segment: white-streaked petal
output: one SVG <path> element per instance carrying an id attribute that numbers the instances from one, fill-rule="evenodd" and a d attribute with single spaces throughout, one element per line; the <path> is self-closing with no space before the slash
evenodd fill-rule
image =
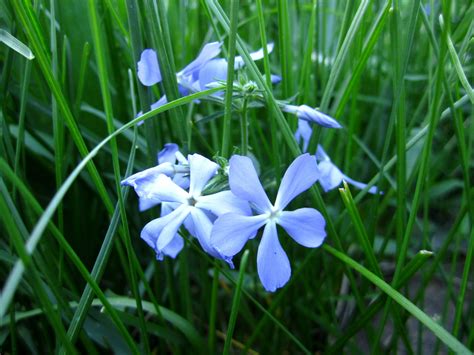
<path id="1" fill-rule="evenodd" d="M 250 53 L 250 56 L 253 61 L 261 60 L 264 56 L 264 52 L 263 48 L 262 48 L 258 50 Z M 241 68 L 246 64 L 241 56 L 236 56 L 234 60 L 234 69 L 239 69 Z M 268 43 L 267 46 L 267 51 L 269 55 L 273 50 L 274 46 L 274 44 L 272 43 Z"/>
<path id="2" fill-rule="evenodd" d="M 319 247 L 323 242 L 326 236 L 325 225 L 326 224 L 323 216 L 316 210 L 312 208 L 303 208 L 293 211 L 283 211 L 278 218 L 277 224 L 278 222 L 296 242 L 303 246 L 311 248 Z"/>
<path id="3" fill-rule="evenodd" d="M 162 217 L 153 220 L 146 224 L 142 230 L 140 235 L 143 240 L 151 247 L 156 250 L 156 244 L 159 237 L 164 227 L 169 224 L 172 220 L 176 219 L 184 210 L 188 206 L 182 206 Z"/>
<path id="4" fill-rule="evenodd" d="M 282 211 L 288 204 L 292 200 L 298 195 L 311 187 L 315 183 L 319 176 L 319 173 L 315 158 L 306 153 L 299 156 L 289 166 L 283 177 L 280 185 L 275 203 L 275 208 Z"/>
<path id="5" fill-rule="evenodd" d="M 277 228 L 275 222 L 269 222 L 265 227 L 261 241 L 258 248 L 257 257 L 257 267 L 259 277 L 265 289 L 270 292 L 274 292 L 275 290 L 284 286 L 288 281 L 291 275 L 291 269 L 288 257 L 282 248 L 278 239 Z"/>
<path id="6" fill-rule="evenodd" d="M 159 165 L 134 174 L 125 179 L 121 183 L 122 185 L 131 186 L 133 187 L 139 199 L 139 210 L 143 211 L 152 207 L 161 202 L 161 199 L 156 195 L 157 187 L 158 189 L 157 181 L 160 175 L 174 175 L 174 167 L 169 163 L 164 163 Z"/>
<path id="7" fill-rule="evenodd" d="M 248 239 L 254 237 L 260 227 L 266 223 L 267 219 L 267 215 L 247 216 L 232 213 L 228 213 L 221 216 L 215 221 L 211 236 L 211 245 L 223 255 L 231 257 L 237 254 L 244 246 Z"/>
<path id="8" fill-rule="evenodd" d="M 229 190 L 227 191 L 222 191 L 214 194 L 202 196 L 199 197 L 195 206 L 199 208 L 207 210 L 213 213 L 218 216 L 228 213 L 235 213 L 245 215 L 251 215 L 251 210 L 249 205 L 247 201 L 241 199 L 236 196 Z"/>
<path id="9" fill-rule="evenodd" d="M 158 61 L 157 55 L 155 51 L 151 49 L 145 49 L 141 54 L 140 60 L 137 64 L 137 74 L 140 81 L 143 85 L 147 86 L 151 86 L 161 81 L 162 78 L 159 66 Z"/>
<path id="10" fill-rule="evenodd" d="M 168 215 L 161 218 L 167 219 L 167 223 L 163 226 L 156 242 L 156 249 L 161 252 L 164 250 L 176 235 L 180 226 L 182 225 L 185 218 L 189 215 L 190 211 L 190 206 L 182 206 L 177 209 Z M 173 215 L 173 218 L 169 217 Z"/>
<path id="11" fill-rule="evenodd" d="M 210 179 L 217 173 L 218 165 L 210 160 L 198 154 L 188 155 L 188 159 L 190 168 L 190 181 L 189 194 L 192 196 L 200 196 L 203 189 Z"/>
<path id="12" fill-rule="evenodd" d="M 229 162 L 229 184 L 232 192 L 238 197 L 253 203 L 261 213 L 272 211 L 272 206 L 261 184 L 254 166 L 250 158 L 238 155 L 233 155 Z"/>
<path id="13" fill-rule="evenodd" d="M 165 202 L 176 202 L 184 204 L 188 204 L 189 194 L 174 182 L 167 176 L 163 175 L 159 175 L 156 180 L 156 185 L 153 192 L 156 197 Z"/>

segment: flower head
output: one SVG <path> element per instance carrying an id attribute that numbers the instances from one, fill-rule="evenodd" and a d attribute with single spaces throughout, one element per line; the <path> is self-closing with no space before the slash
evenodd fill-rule
<path id="1" fill-rule="evenodd" d="M 253 238 L 261 227 L 265 226 L 257 255 L 257 266 L 260 279 L 265 289 L 272 292 L 286 284 L 291 274 L 291 267 L 287 256 L 279 242 L 277 230 L 277 224 L 284 228 L 289 235 L 298 243 L 303 246 L 313 248 L 321 245 L 326 235 L 324 218 L 318 211 L 312 208 L 303 208 L 292 211 L 284 211 L 288 204 L 298 195 L 311 187 L 318 178 L 319 174 L 315 159 L 308 154 L 303 154 L 294 160 L 287 170 L 283 178 L 274 205 L 270 202 L 260 182 L 255 169 L 249 157 L 235 155 L 230 159 L 229 180 L 231 190 L 237 197 L 249 201 L 257 215 L 249 216 L 233 213 L 224 214 L 217 218 L 211 236 L 211 245 L 221 254 L 227 257 L 232 257 L 242 249 L 248 239 Z"/>
<path id="2" fill-rule="evenodd" d="M 155 250 L 158 259 L 162 260 L 165 255 L 175 257 L 184 244 L 182 238 L 178 233 L 180 226 L 184 225 L 191 235 L 197 238 L 202 248 L 209 254 L 218 258 L 224 259 L 231 264 L 231 258 L 224 256 L 215 250 L 209 243 L 212 224 L 215 218 L 220 215 L 231 212 L 247 215 L 251 213 L 248 203 L 238 198 L 230 191 L 223 191 L 210 195 L 203 195 L 204 188 L 208 182 L 216 173 L 218 168 L 217 164 L 198 154 L 188 155 L 190 177 L 189 186 L 189 191 L 185 190 L 165 174 L 157 173 L 153 178 L 153 184 L 147 184 L 139 188 L 162 202 L 165 210 L 161 217 L 149 222 L 142 230 L 141 237 L 147 244 Z"/>

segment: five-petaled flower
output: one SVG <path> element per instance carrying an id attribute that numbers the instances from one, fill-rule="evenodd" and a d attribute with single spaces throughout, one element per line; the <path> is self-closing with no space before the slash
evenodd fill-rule
<path id="1" fill-rule="evenodd" d="M 175 257 L 183 247 L 184 242 L 178 231 L 183 224 L 192 236 L 196 237 L 204 251 L 214 257 L 223 259 L 232 265 L 231 258 L 221 254 L 212 247 L 209 242 L 213 222 L 217 216 L 231 212 L 246 215 L 251 213 L 250 208 L 247 202 L 238 198 L 230 191 L 222 191 L 214 194 L 202 195 L 203 190 L 208 182 L 216 173 L 218 169 L 217 164 L 198 154 L 188 155 L 190 178 L 188 192 L 177 184 L 167 175 L 160 173 L 153 177 L 153 184 L 147 184 L 146 189 L 150 197 L 167 204 L 165 213 L 161 217 L 151 221 L 142 230 L 141 237 L 148 245 L 154 249 L 159 260 L 163 259 L 164 255 Z"/>
<path id="2" fill-rule="evenodd" d="M 284 211 L 286 207 L 296 196 L 310 188 L 318 178 L 319 174 L 315 159 L 308 154 L 303 154 L 294 160 L 284 175 L 274 205 L 270 202 L 260 182 L 255 169 L 250 159 L 244 156 L 235 155 L 230 159 L 229 180 L 231 191 L 238 197 L 249 202 L 257 214 L 252 216 L 235 213 L 222 214 L 215 222 L 211 237 L 211 245 L 222 255 L 226 257 L 232 257 L 240 251 L 248 240 L 254 237 L 259 229 L 264 226 L 263 235 L 257 252 L 257 268 L 260 279 L 265 289 L 272 292 L 286 284 L 291 274 L 291 268 L 288 258 L 279 241 L 277 231 L 277 224 L 284 228 L 289 235 L 298 243 L 306 247 L 315 248 L 322 244 L 326 236 L 324 219 L 320 212 L 312 208 L 302 208 L 292 211 Z"/>

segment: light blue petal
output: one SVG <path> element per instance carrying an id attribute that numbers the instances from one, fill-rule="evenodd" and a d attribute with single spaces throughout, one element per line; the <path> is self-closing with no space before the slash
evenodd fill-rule
<path id="1" fill-rule="evenodd" d="M 330 160 L 330 158 L 324 150 L 322 146 L 320 145 L 318 145 L 316 153 L 316 157 L 318 161 L 329 160 Z"/>
<path id="2" fill-rule="evenodd" d="M 193 207 L 191 210 L 192 221 L 193 221 L 195 235 L 204 251 L 210 255 L 216 258 L 223 259 L 233 268 L 232 258 L 228 256 L 223 255 L 213 247 L 210 243 L 211 236 L 211 232 L 213 227 L 213 223 L 207 215 L 201 209 Z"/>
<path id="3" fill-rule="evenodd" d="M 354 180 L 351 178 L 345 175 L 343 175 L 343 180 L 344 180 L 348 183 L 362 190 L 367 186 L 367 184 Z M 369 193 L 376 194 L 378 193 L 378 188 L 375 186 L 373 186 L 368 189 L 368 191 Z"/>
<path id="4" fill-rule="evenodd" d="M 323 216 L 316 210 L 312 208 L 303 208 L 293 211 L 283 211 L 279 217 L 277 223 L 281 225 L 294 240 L 301 245 L 310 248 L 319 247 L 323 242 L 326 236 L 325 225 L 326 224 Z"/>
<path id="5" fill-rule="evenodd" d="M 275 290 L 284 286 L 288 281 L 291 275 L 291 267 L 287 255 L 279 243 L 276 225 L 274 222 L 269 222 L 265 227 L 261 241 L 258 248 L 257 257 L 257 267 L 259 277 L 265 289 L 270 292 L 274 292 Z"/>
<path id="6" fill-rule="evenodd" d="M 250 158 L 238 155 L 233 155 L 229 162 L 229 183 L 231 190 L 237 197 L 250 202 L 261 212 L 271 212 L 272 206 L 260 182 L 256 171 Z"/>
<path id="7" fill-rule="evenodd" d="M 253 61 L 256 61 L 261 59 L 264 57 L 264 53 L 263 48 L 262 48 L 258 50 L 250 53 L 250 56 Z M 241 68 L 246 64 L 241 56 L 236 56 L 234 60 L 234 69 L 239 69 Z M 268 43 L 267 46 L 267 51 L 269 55 L 273 50 L 274 46 L 274 44 L 272 43 Z"/>
<path id="8" fill-rule="evenodd" d="M 306 152 L 308 147 L 309 142 L 312 134 L 312 129 L 310 123 L 304 120 L 300 119 L 298 119 L 298 127 L 296 132 L 295 133 L 295 138 L 298 143 L 303 145 L 303 152 Z"/>
<path id="9" fill-rule="evenodd" d="M 188 159 L 190 168 L 190 181 L 189 194 L 192 196 L 200 196 L 203 189 L 208 182 L 216 173 L 219 166 L 215 163 L 208 159 L 198 154 L 188 155 Z"/>
<path id="10" fill-rule="evenodd" d="M 163 252 L 164 250 L 169 244 L 176 236 L 179 228 L 183 223 L 183 222 L 190 212 L 190 206 L 180 206 L 179 208 L 164 217 L 161 217 L 157 220 L 164 219 L 158 226 L 162 225 L 161 230 L 158 237 L 156 241 L 156 247 L 157 251 Z M 155 231 L 160 229 L 156 228 Z"/>
<path id="11" fill-rule="evenodd" d="M 289 166 L 282 179 L 275 203 L 275 208 L 278 210 L 283 210 L 296 196 L 310 188 L 315 183 L 319 176 L 319 173 L 315 158 L 307 153 L 305 153 L 296 158 Z"/>
<path id="12" fill-rule="evenodd" d="M 276 75 L 272 74 L 271 75 L 271 83 L 276 85 L 277 84 L 281 82 L 282 80 L 281 76 Z"/>
<path id="13" fill-rule="evenodd" d="M 153 220 L 146 224 L 142 230 L 140 235 L 143 240 L 159 254 L 161 254 L 161 250 L 157 248 L 157 242 L 164 228 L 171 223 L 179 218 L 179 217 L 189 206 L 180 206 L 180 207 L 168 214 L 162 217 Z"/>
<path id="14" fill-rule="evenodd" d="M 227 78 L 227 67 L 228 65 L 226 59 L 221 58 L 211 60 L 204 65 L 199 72 L 199 82 L 200 90 L 204 90 L 208 88 L 205 86 L 210 83 L 214 82 L 218 80 L 225 81 Z"/>
<path id="15" fill-rule="evenodd" d="M 174 182 L 166 175 L 159 175 L 156 180 L 153 190 L 153 195 L 165 202 L 175 202 L 187 205 L 188 204 L 189 194 Z"/>
<path id="16" fill-rule="evenodd" d="M 141 83 L 146 86 L 151 86 L 161 81 L 162 78 L 159 66 L 158 61 L 157 55 L 155 51 L 151 49 L 145 49 L 141 55 L 140 60 L 137 64 L 138 68 L 138 77 Z"/>
<path id="17" fill-rule="evenodd" d="M 161 205 L 161 207 L 160 216 L 163 217 L 169 214 L 182 205 L 178 203 L 167 202 L 163 202 Z"/>
<path id="18" fill-rule="evenodd" d="M 301 105 L 297 114 L 299 118 L 307 120 L 307 121 L 316 123 L 324 127 L 331 128 L 342 128 L 342 126 L 333 118 L 321 112 L 306 105 Z"/>
<path id="19" fill-rule="evenodd" d="M 151 110 L 155 109 L 167 103 L 168 102 L 167 99 L 166 95 L 163 95 L 158 101 L 150 105 Z M 139 117 L 143 115 L 143 111 L 140 111 L 137 115 L 136 117 Z M 139 121 L 137 124 L 137 126 L 141 126 L 144 122 L 145 121 Z"/>
<path id="20" fill-rule="evenodd" d="M 242 250 L 247 240 L 255 236 L 259 228 L 265 224 L 267 220 L 267 216 L 263 215 L 251 216 L 244 216 L 239 214 L 229 213 L 221 216 L 215 221 L 211 236 L 211 245 L 223 255 L 232 257 Z"/>
<path id="21" fill-rule="evenodd" d="M 301 105 L 298 109 L 297 113 L 296 113 L 299 118 L 318 124 L 324 127 L 331 128 L 335 128 L 337 129 L 342 127 L 335 119 L 321 112 L 306 105 Z"/>
<path id="22" fill-rule="evenodd" d="M 122 185 L 131 186 L 133 187 L 139 198 L 139 208 L 141 212 L 152 207 L 161 202 L 161 200 L 156 194 L 158 186 L 157 183 L 158 176 L 165 174 L 170 176 L 174 174 L 174 169 L 170 163 L 164 163 L 156 166 L 130 176 L 121 182 Z"/>
<path id="23" fill-rule="evenodd" d="M 176 160 L 176 154 L 179 150 L 179 146 L 177 144 L 173 143 L 166 143 L 165 145 L 164 143 L 164 148 L 158 153 L 157 157 L 158 163 L 161 163 L 168 162 L 172 164 L 175 164 Z"/>
<path id="24" fill-rule="evenodd" d="M 220 54 L 221 48 L 221 43 L 217 42 L 213 42 L 205 45 L 202 49 L 197 58 L 185 67 L 179 74 L 186 76 L 192 75 L 202 67 L 206 63 L 210 60 Z"/>
<path id="25" fill-rule="evenodd" d="M 161 253 L 172 258 L 176 258 L 176 257 L 183 248 L 184 246 L 184 241 L 182 237 L 177 233 L 167 245 L 161 251 Z M 158 254 L 157 255 L 158 260 L 162 260 L 163 259 L 159 259 Z"/>
<path id="26" fill-rule="evenodd" d="M 151 104 L 150 107 L 152 110 L 162 106 L 168 103 L 168 101 L 166 95 L 163 95 L 159 100 L 154 103 Z"/>
<path id="27" fill-rule="evenodd" d="M 320 173 L 319 182 L 325 192 L 333 189 L 339 186 L 342 181 L 344 176 L 340 170 L 329 160 L 324 160 L 319 163 L 318 166 Z"/>
<path id="28" fill-rule="evenodd" d="M 251 215 L 251 210 L 249 205 L 247 201 L 241 199 L 236 196 L 230 191 L 223 191 L 210 195 L 200 196 L 195 206 L 198 208 L 207 210 L 218 216 L 228 213 L 235 213 L 245 215 Z"/>

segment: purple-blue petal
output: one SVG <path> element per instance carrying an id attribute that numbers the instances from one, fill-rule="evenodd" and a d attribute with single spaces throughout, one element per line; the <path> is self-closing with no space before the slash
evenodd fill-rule
<path id="1" fill-rule="evenodd" d="M 247 241 L 255 236 L 259 228 L 265 224 L 267 219 L 266 215 L 248 216 L 232 213 L 221 215 L 215 222 L 211 235 L 211 244 L 217 251 L 226 256 L 232 257 L 241 251 Z"/>
<path id="2" fill-rule="evenodd" d="M 199 85 L 201 90 L 205 90 L 207 89 L 206 85 L 210 83 L 214 82 L 218 80 L 225 81 L 227 78 L 227 67 L 228 65 L 226 60 L 222 58 L 217 58 L 211 60 L 204 65 L 199 72 Z"/>
<path id="3" fill-rule="evenodd" d="M 198 208 L 192 208 L 191 213 L 192 219 L 195 235 L 204 251 L 210 255 L 217 258 L 225 260 L 233 268 L 232 258 L 230 256 L 226 256 L 222 254 L 211 245 L 211 233 L 213 226 L 213 224 L 209 217 L 204 213 L 204 211 Z"/>
<path id="4" fill-rule="evenodd" d="M 175 164 L 176 160 L 176 154 L 179 150 L 179 146 L 177 144 L 173 143 L 166 143 L 161 151 L 158 153 L 157 158 L 159 164 L 161 163 L 168 162 L 172 164 Z"/>
<path id="5" fill-rule="evenodd" d="M 137 71 L 138 77 L 141 83 L 146 86 L 151 86 L 161 81 L 162 78 L 159 66 L 158 61 L 157 55 L 155 51 L 151 49 L 145 49 L 141 55 L 140 60 L 137 64 L 138 69 Z"/>
<path id="6" fill-rule="evenodd" d="M 325 225 L 326 224 L 323 216 L 316 210 L 312 208 L 302 208 L 294 211 L 283 211 L 278 218 L 278 222 L 296 242 L 303 246 L 310 248 L 319 247 L 323 242 L 326 236 Z"/>
<path id="7" fill-rule="evenodd" d="M 213 42 L 205 45 L 195 60 L 188 64 L 179 74 L 186 76 L 194 75 L 198 71 L 202 68 L 202 66 L 215 57 L 220 53 L 221 49 L 221 43 L 217 42 Z"/>
<path id="8" fill-rule="evenodd" d="M 259 277 L 265 289 L 270 292 L 274 292 L 275 290 L 284 286 L 288 281 L 291 275 L 291 269 L 288 257 L 282 248 L 279 242 L 276 225 L 274 222 L 269 222 L 265 227 L 261 241 L 258 248 L 257 257 L 257 267 Z"/>
<path id="9" fill-rule="evenodd" d="M 271 212 L 272 206 L 261 184 L 254 166 L 250 158 L 238 155 L 233 155 L 229 162 L 229 183 L 231 190 L 237 197 L 250 202 L 261 212 Z"/>
<path id="10" fill-rule="evenodd" d="M 312 129 L 310 123 L 304 120 L 300 119 L 298 119 L 298 127 L 296 132 L 295 133 L 295 137 L 296 141 L 300 144 L 302 143 L 303 148 L 303 152 L 306 152 L 308 147 L 309 142 L 312 134 Z"/>
<path id="11" fill-rule="evenodd" d="M 315 183 L 319 176 L 319 173 L 315 158 L 307 153 L 305 153 L 296 158 L 289 166 L 282 179 L 275 203 L 275 208 L 282 211 L 296 196 L 310 188 Z"/>
<path id="12" fill-rule="evenodd" d="M 276 75 L 272 74 L 271 75 L 271 83 L 276 85 L 277 84 L 281 82 L 282 80 L 281 76 Z"/>

